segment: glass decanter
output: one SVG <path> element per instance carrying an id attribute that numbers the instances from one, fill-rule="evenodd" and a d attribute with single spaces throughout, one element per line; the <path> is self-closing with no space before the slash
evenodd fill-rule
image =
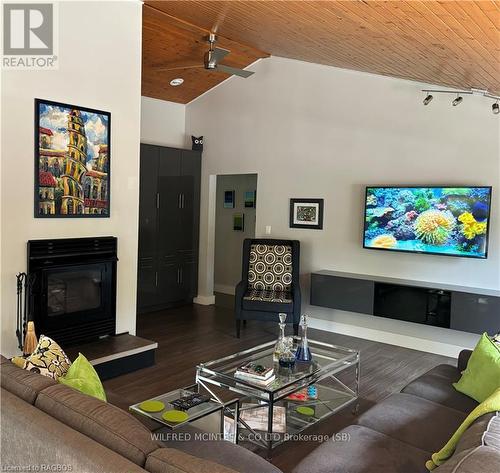
<path id="1" fill-rule="evenodd" d="M 300 362 L 308 362 L 312 361 L 312 355 L 310 349 L 308 345 L 307 332 L 307 315 L 303 314 L 301 318 L 301 339 L 298 345 L 296 353 L 296 360 Z"/>
<path id="2" fill-rule="evenodd" d="M 285 336 L 286 319 L 287 315 L 284 313 L 278 313 L 279 321 L 279 328 L 280 330 L 279 337 L 275 345 L 273 355 L 273 361 L 279 361 L 280 355 L 286 352 L 288 347 L 287 346 L 287 340 Z"/>

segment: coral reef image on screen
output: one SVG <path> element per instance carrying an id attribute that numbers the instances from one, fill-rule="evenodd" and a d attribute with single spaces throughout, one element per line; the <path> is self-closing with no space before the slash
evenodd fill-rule
<path id="1" fill-rule="evenodd" d="M 365 223 L 364 230 L 364 246 L 370 248 L 461 256 L 485 258 L 487 249 L 487 238 L 491 188 L 487 187 L 420 187 L 416 188 L 376 187 L 368 187 L 366 191 Z"/>

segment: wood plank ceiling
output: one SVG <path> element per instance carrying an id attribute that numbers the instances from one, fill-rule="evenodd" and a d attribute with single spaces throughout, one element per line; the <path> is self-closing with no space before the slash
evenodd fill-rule
<path id="1" fill-rule="evenodd" d="M 500 94 L 500 2 L 491 0 L 475 1 L 419 1 L 413 0 L 383 1 L 377 0 L 341 1 L 163 1 L 146 0 L 143 22 L 143 95 L 182 103 L 186 103 L 228 78 L 225 74 L 198 69 L 179 69 L 172 71 L 157 71 L 159 65 L 183 65 L 201 60 L 207 47 L 202 38 L 207 32 L 216 30 L 220 38 L 219 46 L 232 50 L 223 63 L 235 67 L 244 67 L 267 54 L 378 74 L 454 87 L 487 89 L 491 94 Z M 171 87 L 168 82 L 175 77 L 181 77 L 186 80 L 181 87 Z"/>

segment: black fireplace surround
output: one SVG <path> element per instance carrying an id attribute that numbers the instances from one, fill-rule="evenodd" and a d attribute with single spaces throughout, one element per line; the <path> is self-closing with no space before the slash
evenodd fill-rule
<path id="1" fill-rule="evenodd" d="M 116 314 L 116 286 L 117 240 L 114 236 L 90 238 L 33 240 L 28 241 L 28 273 L 35 276 L 30 300 L 29 315 L 35 323 L 37 333 L 49 336 L 65 347 L 115 334 Z"/>

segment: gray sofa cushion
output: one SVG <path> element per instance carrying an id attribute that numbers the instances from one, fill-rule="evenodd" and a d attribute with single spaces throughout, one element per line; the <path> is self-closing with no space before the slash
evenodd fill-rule
<path id="1" fill-rule="evenodd" d="M 144 469 L 57 420 L 4 389 L 0 389 L 1 405 L 1 466 L 0 471 L 21 472 L 35 471 L 85 473 L 145 473 Z"/>
<path id="2" fill-rule="evenodd" d="M 57 384 L 53 379 L 42 375 L 25 370 L 13 364 L 11 361 L 0 355 L 1 359 L 0 369 L 1 377 L 1 387 L 31 404 L 34 404 L 37 396 L 43 389 Z"/>
<path id="3" fill-rule="evenodd" d="M 428 473 L 424 463 L 429 459 L 429 453 L 368 428 L 357 425 L 351 425 L 338 433 L 347 435 L 347 441 L 330 441 L 323 443 L 297 465 L 292 473 Z"/>
<path id="4" fill-rule="evenodd" d="M 175 449 L 167 448 L 161 448 L 148 455 L 146 462 L 145 469 L 151 473 L 236 473 L 236 471 L 227 467 L 205 459 L 203 460 Z"/>
<path id="5" fill-rule="evenodd" d="M 439 365 L 407 385 L 401 392 L 409 394 L 433 401 L 437 403 L 469 414 L 478 404 L 475 400 L 455 390 L 451 383 L 457 382 L 461 375 L 457 368 L 450 365 Z"/>
<path id="6" fill-rule="evenodd" d="M 258 455 L 243 447 L 227 441 L 222 440 L 196 439 L 194 434 L 203 432 L 192 426 L 187 426 L 181 430 L 187 436 L 180 440 L 167 429 L 159 429 L 155 433 L 161 434 L 161 438 L 167 440 L 162 442 L 162 445 L 168 448 L 174 448 L 199 458 L 222 464 L 240 473 L 281 473 L 281 471 Z"/>
<path id="7" fill-rule="evenodd" d="M 498 473 L 500 470 L 500 450 L 492 447 L 484 446 L 480 446 L 473 449 L 466 450 L 452 456 L 453 457 L 433 471 L 433 473 Z"/>
<path id="8" fill-rule="evenodd" d="M 364 426 L 380 432 L 418 448 L 432 453 L 439 450 L 449 439 L 466 417 L 465 413 L 455 410 L 425 399 L 408 394 L 398 393 L 392 395 L 376 405 L 359 417 L 357 423 Z"/>
<path id="9" fill-rule="evenodd" d="M 457 444 L 455 452 L 458 453 L 462 451 L 471 449 L 483 445 L 485 438 L 492 426 L 492 422 L 495 415 L 493 412 L 482 416 L 475 420 L 472 425 L 468 427 L 461 437 Z M 497 445 L 500 450 L 500 443 Z"/>
<path id="10" fill-rule="evenodd" d="M 36 407 L 76 430 L 140 466 L 144 466 L 147 455 L 158 448 L 158 443 L 152 440 L 151 433 L 148 429 L 130 414 L 114 406 L 90 396 L 81 393 L 64 385 L 58 385 L 47 388 L 38 395 L 35 403 Z"/>

